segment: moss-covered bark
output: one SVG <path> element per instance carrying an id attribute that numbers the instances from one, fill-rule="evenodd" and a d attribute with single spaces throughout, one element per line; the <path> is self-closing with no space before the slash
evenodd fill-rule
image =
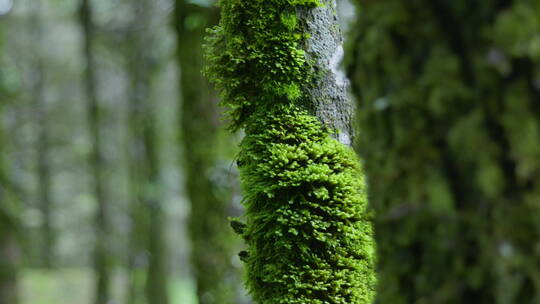
<path id="1" fill-rule="evenodd" d="M 348 145 L 351 140 L 349 117 L 351 112 L 345 93 L 345 82 L 336 70 L 339 59 L 341 38 L 335 15 L 335 1 L 295 0 L 270 0 L 266 1 L 222 0 L 220 4 L 222 11 L 220 25 L 212 30 L 207 47 L 208 66 L 206 72 L 220 90 L 223 104 L 229 108 L 233 128 L 244 128 L 245 134 L 238 160 L 244 192 L 244 204 L 247 210 L 245 224 L 235 220 L 232 227 L 246 239 L 248 250 L 239 254 L 247 267 L 247 286 L 256 303 L 318 304 L 329 303 L 354 304 L 371 302 L 375 281 L 373 266 L 374 255 L 370 218 L 366 211 L 365 187 L 358 160 Z"/>
<path id="2" fill-rule="evenodd" d="M 204 7 L 179 0 L 176 4 L 176 27 L 179 43 L 178 56 L 181 73 L 181 133 L 184 150 L 185 187 L 191 204 L 191 211 L 189 227 L 192 247 L 192 259 L 199 303 L 204 304 L 238 304 L 238 287 L 240 273 L 232 261 L 237 245 L 233 232 L 225 228 L 228 224 L 227 217 L 231 216 L 232 204 L 232 193 L 220 186 L 213 176 L 222 154 L 230 150 L 233 141 L 220 130 L 222 123 L 219 118 L 216 95 L 202 75 L 202 46 L 205 28 L 217 22 L 217 12 L 215 8 Z"/>
<path id="3" fill-rule="evenodd" d="M 540 201 L 540 72 L 539 24 L 540 4 L 536 1 L 482 1 L 398 0 L 360 1 L 356 29 L 350 51 L 349 70 L 359 102 L 360 150 L 365 160 L 369 178 L 370 202 L 377 215 L 376 226 L 379 266 L 379 286 L 377 303 L 407 304 L 414 303 L 540 303 Z"/>

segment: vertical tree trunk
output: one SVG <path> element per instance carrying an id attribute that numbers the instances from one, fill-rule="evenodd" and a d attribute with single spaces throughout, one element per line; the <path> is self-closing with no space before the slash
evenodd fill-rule
<path id="1" fill-rule="evenodd" d="M 18 251 L 15 233 L 14 221 L 11 215 L 7 214 L 5 209 L 0 207 L 0 220 L 2 221 L 0 225 L 0 304 L 15 304 L 19 303 L 18 298 L 17 271 Z M 0 194 L 0 202 L 5 204 L 6 198 Z M 4 189 L 0 189 L 1 192 Z"/>
<path id="2" fill-rule="evenodd" d="M 158 148 L 155 117 L 155 105 L 151 99 L 152 77 L 155 73 L 155 59 L 149 46 L 153 44 L 153 38 L 150 19 L 152 15 L 153 5 L 151 1 L 145 0 L 137 0 L 133 5 L 135 19 L 131 27 L 129 62 L 128 68 L 131 79 L 130 96 L 130 129 L 131 179 L 133 200 L 132 211 L 132 237 L 130 269 L 131 273 L 130 293 L 128 303 L 138 303 L 163 304 L 168 303 L 168 279 L 166 247 L 164 235 L 164 221 L 160 183 Z M 140 260 L 145 260 L 147 254 L 149 259 L 141 265 Z M 141 295 L 146 290 L 145 297 Z"/>
<path id="3" fill-rule="evenodd" d="M 43 221 L 41 226 L 40 247 L 40 266 L 47 268 L 52 268 L 54 261 L 55 234 L 53 226 L 53 208 L 51 196 L 51 189 L 52 183 L 49 157 L 49 136 L 48 132 L 46 108 L 43 92 L 43 85 L 42 80 L 37 80 L 33 98 L 35 102 L 38 127 L 38 141 L 36 147 L 36 151 L 38 158 L 38 186 L 39 208 L 42 214 Z M 40 66 L 36 75 L 37 78 L 44 78 L 43 69 Z"/>
<path id="4" fill-rule="evenodd" d="M 357 1 L 360 9 L 348 67 L 359 102 L 360 150 L 365 159 L 368 174 L 371 204 L 377 215 L 376 226 L 380 277 L 377 303 L 498 303 L 540 303 L 540 254 L 538 243 L 540 236 L 540 206 L 537 201 L 540 190 L 540 101 L 538 41 L 540 5 L 533 1 L 412 1 L 385 0 L 381 1 Z"/>
<path id="5" fill-rule="evenodd" d="M 232 222 L 233 226 L 246 240 L 249 250 L 240 254 L 247 267 L 247 285 L 256 303 L 318 303 L 371 303 L 375 281 L 373 269 L 374 253 L 370 216 L 366 211 L 365 187 L 358 160 L 349 146 L 352 140 L 350 117 L 352 110 L 346 95 L 346 80 L 338 71 L 337 67 L 343 52 L 341 45 L 342 38 L 337 21 L 335 1 L 300 0 L 238 1 L 225 0 L 221 2 L 222 14 L 220 25 L 212 30 L 212 35 L 208 38 L 207 57 L 209 64 L 206 72 L 221 92 L 224 104 L 230 107 L 233 127 L 245 128 L 245 135 L 238 160 L 245 197 L 246 223 Z"/>
<path id="6" fill-rule="evenodd" d="M 0 304 L 19 304 L 18 297 L 17 270 L 19 256 L 17 238 L 17 222 L 15 214 L 15 208 L 13 208 L 13 199 L 9 194 L 8 186 L 10 183 L 7 170 L 7 165 L 4 158 L 6 152 L 3 128 L 2 119 L 3 115 L 2 110 L 6 100 L 8 98 L 5 93 L 3 81 L 0 67 Z M 0 50 L 3 43 L 2 32 L 0 30 Z"/>
<path id="7" fill-rule="evenodd" d="M 178 57 L 181 73 L 181 134 L 184 147 L 184 168 L 187 194 L 191 202 L 190 229 L 192 249 L 192 258 L 196 281 L 199 304 L 227 304 L 238 303 L 237 285 L 238 281 L 238 273 L 232 263 L 235 248 L 234 235 L 232 231 L 222 228 L 227 225 L 227 218 L 231 210 L 232 196 L 218 186 L 211 176 L 218 163 L 219 154 L 224 148 L 219 146 L 221 140 L 219 114 L 216 97 L 208 83 L 201 74 L 203 57 L 202 52 L 203 39 L 206 26 L 217 23 L 217 9 L 205 7 L 179 0 L 176 3 L 176 28 L 179 42 Z"/>
<path id="8" fill-rule="evenodd" d="M 41 234 L 39 240 L 39 260 L 40 266 L 47 268 L 53 267 L 54 255 L 55 233 L 52 224 L 52 216 L 51 183 L 51 174 L 49 158 L 49 135 L 47 123 L 47 113 L 45 97 L 45 70 L 41 52 L 43 45 L 42 1 L 38 1 L 35 5 L 35 17 L 33 32 L 37 50 L 34 65 L 34 81 L 32 91 L 32 97 L 34 101 L 38 134 L 38 140 L 36 145 L 36 149 L 38 168 L 38 196 L 39 202 L 38 207 L 42 214 L 43 219 L 41 229 Z"/>
<path id="9" fill-rule="evenodd" d="M 89 164 L 93 181 L 95 198 L 97 203 L 97 211 L 95 217 L 96 239 L 94 255 L 94 264 L 96 277 L 95 304 L 108 304 L 110 297 L 110 276 L 111 262 L 108 250 L 108 240 L 109 228 L 105 192 L 105 185 L 106 179 L 104 159 L 102 149 L 102 138 L 100 132 L 101 116 L 99 103 L 97 93 L 97 80 L 95 72 L 94 43 L 95 36 L 92 11 L 91 0 L 81 0 L 80 13 L 80 20 L 82 28 L 84 41 L 84 55 L 86 67 L 85 72 L 85 86 L 87 101 L 87 111 L 90 136 L 92 143 L 92 151 L 89 160 Z"/>

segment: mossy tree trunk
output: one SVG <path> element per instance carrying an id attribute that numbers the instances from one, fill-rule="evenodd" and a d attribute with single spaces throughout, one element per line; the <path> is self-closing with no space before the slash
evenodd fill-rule
<path id="1" fill-rule="evenodd" d="M 138 0 L 133 2 L 134 18 L 130 30 L 130 34 L 126 36 L 129 41 L 127 68 L 130 79 L 130 91 L 129 140 L 130 170 L 132 202 L 131 208 L 131 240 L 129 256 L 130 280 L 127 303 L 134 304 L 140 303 L 159 304 L 168 304 L 168 279 L 166 246 L 164 231 L 163 200 L 161 195 L 160 164 L 158 154 L 159 145 L 157 140 L 155 110 L 156 105 L 152 97 L 153 75 L 155 75 L 157 60 L 151 47 L 154 41 L 150 19 L 155 6 L 150 0 Z"/>
<path id="2" fill-rule="evenodd" d="M 213 29 L 207 41 L 207 74 L 220 90 L 224 105 L 229 106 L 233 128 L 244 128 L 245 134 L 238 160 L 244 192 L 244 204 L 247 210 L 245 224 L 235 220 L 232 225 L 246 240 L 249 249 L 239 255 L 247 267 L 247 286 L 256 303 L 320 304 L 325 303 L 371 304 L 375 285 L 374 254 L 370 216 L 366 211 L 365 187 L 359 161 L 349 146 L 352 141 L 351 120 L 352 109 L 346 95 L 346 79 L 337 69 L 343 52 L 341 35 L 337 21 L 335 1 L 297 0 L 275 0 L 263 1 L 221 0 L 222 14 L 220 25 Z"/>
<path id="3" fill-rule="evenodd" d="M 365 160 L 369 184 L 371 205 L 377 215 L 376 226 L 380 279 L 376 303 L 408 304 L 413 303 L 495 303 L 500 304 L 523 303 L 540 303 L 540 204 L 540 73 L 539 23 L 540 5 L 535 1 L 443 1 L 435 0 L 415 1 L 384 0 L 380 1 L 358 1 L 358 21 L 351 47 L 348 68 L 359 103 L 360 151 Z"/>
<path id="4" fill-rule="evenodd" d="M 217 97 L 201 73 L 203 66 L 202 46 L 205 28 L 216 23 L 218 15 L 216 9 L 197 5 L 187 1 L 177 0 L 176 5 L 175 25 L 179 42 L 178 53 L 178 60 L 181 73 L 181 132 L 184 158 L 185 186 L 191 205 L 191 211 L 189 227 L 191 237 L 193 270 L 196 280 L 198 300 L 202 304 L 227 304 L 238 303 L 238 288 L 239 274 L 232 261 L 236 244 L 233 231 L 222 227 L 228 226 L 227 217 L 231 215 L 232 206 L 232 193 L 220 186 L 213 176 L 219 163 L 220 153 L 226 153 L 227 145 L 232 145 L 230 137 L 220 131 L 221 124 L 217 102 Z"/>
<path id="5" fill-rule="evenodd" d="M 94 263 L 96 283 L 94 304 L 106 304 L 110 301 L 111 260 L 108 241 L 109 229 L 108 209 L 106 199 L 106 186 L 105 162 L 103 154 L 103 141 L 100 128 L 101 120 L 101 112 L 98 97 L 97 78 L 95 69 L 96 65 L 94 52 L 95 44 L 95 27 L 93 19 L 93 10 L 91 0 L 81 0 L 79 14 L 83 37 L 84 45 L 83 50 L 85 65 L 84 87 L 87 100 L 87 117 L 92 147 L 89 159 L 89 165 L 93 182 L 93 192 L 97 206 L 95 217 L 96 241 L 94 251 Z"/>

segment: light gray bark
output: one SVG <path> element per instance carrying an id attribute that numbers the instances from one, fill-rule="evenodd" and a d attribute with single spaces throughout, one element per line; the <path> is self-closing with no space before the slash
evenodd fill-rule
<path id="1" fill-rule="evenodd" d="M 314 65 L 321 70 L 314 71 L 318 77 L 309 89 L 309 105 L 314 113 L 326 126 L 335 131 L 334 137 L 345 145 L 351 145 L 353 138 L 353 131 L 351 121 L 354 111 L 354 107 L 348 96 L 348 81 L 340 66 L 344 54 L 343 43 L 343 36 L 339 25 L 335 0 L 323 0 L 324 5 L 316 8 L 304 8 L 299 11 L 299 17 L 306 22 L 305 26 L 311 35 L 307 43 L 307 56 L 309 60 L 313 60 Z"/>

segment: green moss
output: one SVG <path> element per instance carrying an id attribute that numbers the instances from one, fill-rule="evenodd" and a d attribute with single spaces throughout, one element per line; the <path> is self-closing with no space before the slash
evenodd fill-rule
<path id="1" fill-rule="evenodd" d="M 367 212 L 364 182 L 359 162 L 353 151 L 332 138 L 328 129 L 315 117 L 308 112 L 306 91 L 317 75 L 303 48 L 309 35 L 296 12 L 298 8 L 322 5 L 317 1 L 275 1 L 221 0 L 222 16 L 220 25 L 211 30 L 207 43 L 207 74 L 221 92 L 222 104 L 229 108 L 233 128 L 244 127 L 246 136 L 242 142 L 238 160 L 246 210 L 246 225 L 234 219 L 231 226 L 246 239 L 248 249 L 239 255 L 246 263 L 248 288 L 256 303 L 273 304 L 371 304 L 376 280 L 373 268 L 374 262 L 371 221 Z"/>
<path id="2" fill-rule="evenodd" d="M 222 13 L 220 25 L 212 29 L 207 39 L 207 65 L 205 72 L 221 92 L 222 104 L 230 109 L 233 128 L 242 127 L 249 116 L 257 109 L 263 107 L 267 109 L 277 106 L 290 109 L 291 100 L 296 100 L 300 95 L 298 91 L 312 80 L 312 70 L 305 57 L 305 52 L 300 46 L 308 35 L 297 26 L 296 7 L 301 5 L 306 6 L 319 6 L 319 1 L 286 1 L 282 0 L 270 1 L 251 1 L 231 0 L 220 2 Z"/>
<path id="3" fill-rule="evenodd" d="M 370 220 L 365 212 L 366 204 L 365 188 L 358 161 L 352 150 L 329 137 L 327 132 L 316 118 L 301 111 L 288 114 L 256 114 L 256 120 L 246 128 L 246 136 L 241 145 L 242 151 L 240 155 L 242 186 L 246 190 L 244 202 L 247 209 L 247 227 L 242 234 L 248 243 L 249 253 L 247 260 L 248 286 L 257 303 L 314 303 L 370 303 L 375 281 L 372 265 L 374 258 Z"/>

